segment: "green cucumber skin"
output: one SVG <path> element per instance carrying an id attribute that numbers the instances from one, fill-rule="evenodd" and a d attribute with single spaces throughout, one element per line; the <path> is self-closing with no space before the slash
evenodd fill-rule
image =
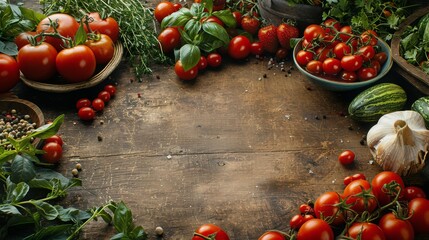
<path id="1" fill-rule="evenodd" d="M 398 85 L 391 83 L 381 83 L 365 90 L 355 97 L 350 104 L 348 110 L 349 114 L 351 118 L 357 121 L 366 122 L 376 122 L 379 118 L 385 114 L 396 111 L 402 110 L 407 100 L 407 95 L 403 88 Z"/>
<path id="2" fill-rule="evenodd" d="M 411 109 L 419 113 L 424 119 L 427 128 L 429 125 L 429 96 L 425 96 L 418 99 L 412 104 Z"/>

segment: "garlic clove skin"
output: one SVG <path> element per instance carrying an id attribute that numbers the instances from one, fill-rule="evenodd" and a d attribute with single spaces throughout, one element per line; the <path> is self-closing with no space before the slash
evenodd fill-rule
<path id="1" fill-rule="evenodd" d="M 429 130 L 426 129 L 423 117 L 418 113 L 414 111 L 399 111 L 387 114 L 381 117 L 377 123 L 368 131 L 367 138 L 367 142 L 374 159 L 384 170 L 393 171 L 403 176 L 413 174 L 418 172 L 425 166 L 425 162 L 429 149 Z"/>

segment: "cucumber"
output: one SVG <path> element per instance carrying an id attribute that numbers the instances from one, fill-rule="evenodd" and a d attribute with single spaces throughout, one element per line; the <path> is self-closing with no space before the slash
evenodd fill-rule
<path id="1" fill-rule="evenodd" d="M 351 118 L 357 121 L 366 122 L 375 122 L 383 115 L 392 112 L 402 110 L 407 100 L 406 93 L 403 88 L 398 85 L 391 83 L 381 83 L 365 90 L 359 94 L 353 99 L 348 108 L 348 111 Z"/>
<path id="2" fill-rule="evenodd" d="M 425 96 L 418 99 L 412 104 L 411 109 L 419 113 L 424 118 L 427 129 L 429 126 L 429 96 Z"/>

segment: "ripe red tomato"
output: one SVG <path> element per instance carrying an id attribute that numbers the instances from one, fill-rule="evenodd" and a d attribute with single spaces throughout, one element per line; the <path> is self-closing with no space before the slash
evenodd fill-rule
<path id="1" fill-rule="evenodd" d="M 233 11 L 232 14 L 234 17 L 236 21 L 236 27 L 240 27 L 241 26 L 242 14 L 238 11 Z"/>
<path id="2" fill-rule="evenodd" d="M 195 233 L 192 239 L 193 240 L 203 240 L 207 239 L 200 236 L 197 234 L 207 237 L 213 234 L 215 234 L 215 238 L 212 240 L 229 240 L 229 237 L 225 231 L 218 226 L 213 224 L 204 224 L 195 230 Z"/>
<path id="3" fill-rule="evenodd" d="M 353 151 L 349 150 L 346 150 L 341 153 L 340 154 L 338 157 L 339 162 L 343 165 L 349 165 L 353 163 L 355 158 L 355 153 Z"/>
<path id="4" fill-rule="evenodd" d="M 167 27 L 158 35 L 158 39 L 162 47 L 162 52 L 167 53 L 172 52 L 175 48 L 179 47 L 181 43 L 181 37 L 180 33 L 177 28 L 171 27 Z"/>
<path id="5" fill-rule="evenodd" d="M 310 214 L 314 214 L 314 210 L 313 209 L 310 205 L 306 204 L 301 204 L 299 207 L 299 212 L 304 215 Z"/>
<path id="6" fill-rule="evenodd" d="M 110 101 L 111 97 L 110 93 L 108 91 L 102 90 L 104 91 L 100 91 L 97 96 L 99 99 L 104 100 L 102 101 L 106 103 Z"/>
<path id="7" fill-rule="evenodd" d="M 296 55 L 295 60 L 296 58 L 297 63 L 302 66 L 306 66 L 314 57 L 314 53 L 310 52 L 312 51 L 300 50 Z"/>
<path id="8" fill-rule="evenodd" d="M 105 106 L 105 102 L 101 99 L 99 98 L 95 98 L 92 102 L 91 107 L 92 105 L 92 108 L 96 111 L 101 111 L 103 110 Z"/>
<path id="9" fill-rule="evenodd" d="M 76 103 L 76 109 L 80 110 L 78 109 L 85 107 L 90 107 L 91 105 L 91 101 L 89 99 L 85 98 L 83 98 L 79 99 Z"/>
<path id="10" fill-rule="evenodd" d="M 201 22 L 211 22 L 216 23 L 223 27 L 224 25 L 224 24 L 218 17 L 214 16 L 211 16 L 207 18 L 203 17 L 201 20 Z"/>
<path id="11" fill-rule="evenodd" d="M 176 11 L 180 10 L 182 7 L 183 6 L 179 3 L 175 3 L 173 4 L 175 11 Z"/>
<path id="12" fill-rule="evenodd" d="M 258 56 L 259 56 L 263 55 L 263 51 L 262 44 L 259 42 L 254 42 L 252 43 L 251 44 L 251 54 Z"/>
<path id="13" fill-rule="evenodd" d="M 196 78 L 198 74 L 198 64 L 186 71 L 184 69 L 182 64 L 180 60 L 178 60 L 175 65 L 175 72 L 178 77 L 182 80 L 191 80 Z"/>
<path id="14" fill-rule="evenodd" d="M 199 70 L 204 70 L 206 69 L 208 65 L 206 57 L 202 56 L 200 56 L 200 59 L 197 65 L 198 65 L 198 70 L 201 71 Z"/>
<path id="15" fill-rule="evenodd" d="M 20 73 L 19 66 L 16 60 L 12 57 L 8 55 L 0 53 L 0 93 L 3 93 L 8 91 L 17 85 L 20 80 Z"/>
<path id="16" fill-rule="evenodd" d="M 342 71 L 340 75 L 342 80 L 344 80 L 346 82 L 355 82 L 358 78 L 357 74 L 355 73 L 357 72 L 349 71 Z"/>
<path id="17" fill-rule="evenodd" d="M 375 69 L 376 73 L 378 74 L 380 72 L 381 68 L 381 66 L 379 62 L 377 61 L 373 61 L 375 60 L 371 61 L 369 66 Z"/>
<path id="18" fill-rule="evenodd" d="M 341 27 L 341 26 L 340 22 L 334 19 L 330 18 L 327 18 L 323 23 L 323 24 L 325 27 L 325 32 L 328 33 L 332 33 L 336 31 L 334 30 L 340 31 Z M 334 28 L 335 30 L 331 29 Z"/>
<path id="19" fill-rule="evenodd" d="M 254 34 L 258 33 L 260 25 L 260 21 L 256 18 L 252 16 L 243 16 L 241 20 L 241 24 L 240 24 L 243 30 L 251 34 L 252 35 L 256 35 Z"/>
<path id="20" fill-rule="evenodd" d="M 207 57 L 207 61 L 209 66 L 212 67 L 216 67 L 220 66 L 222 62 L 222 58 L 220 54 L 216 53 L 210 53 Z"/>
<path id="21" fill-rule="evenodd" d="M 404 183 L 401 177 L 401 176 L 394 172 L 390 171 L 383 171 L 374 176 L 374 177 L 371 182 L 372 190 L 380 205 L 383 206 L 391 202 L 391 199 L 395 198 L 393 197 L 385 187 L 384 185 L 387 184 L 391 183 L 396 182 L 402 190 L 405 188 Z M 396 191 L 391 193 L 396 196 L 396 192 L 400 190 L 395 188 L 396 189 L 391 189 Z"/>
<path id="22" fill-rule="evenodd" d="M 105 92 L 106 90 L 110 95 L 112 98 L 116 93 L 116 87 L 110 84 L 109 84 L 105 86 L 104 88 Z"/>
<path id="23" fill-rule="evenodd" d="M 405 187 L 404 192 L 404 196 L 405 200 L 410 201 L 415 198 L 426 198 L 426 195 L 422 188 L 415 186 L 407 186 L 409 187 Z"/>
<path id="24" fill-rule="evenodd" d="M 89 79 L 94 73 L 96 68 L 96 61 L 95 56 L 91 49 L 84 45 L 79 45 L 74 47 L 62 50 L 58 54 L 56 58 L 56 64 L 57 70 L 62 77 L 67 81 L 73 83 L 85 81 Z"/>
<path id="25" fill-rule="evenodd" d="M 344 70 L 349 71 L 351 72 L 356 71 L 362 67 L 363 63 L 363 59 L 361 55 L 347 55 L 341 58 L 341 66 Z"/>
<path id="26" fill-rule="evenodd" d="M 311 73 L 314 74 L 321 74 L 323 71 L 323 63 L 321 61 L 317 60 L 311 60 L 306 66 L 306 70 Z"/>
<path id="27" fill-rule="evenodd" d="M 58 163 L 62 156 L 62 152 L 63 152 L 61 145 L 56 142 L 49 142 L 42 147 L 42 150 L 46 152 L 42 155 L 43 160 L 44 160 L 49 163 L 54 163 L 52 164 Z"/>
<path id="28" fill-rule="evenodd" d="M 228 53 L 231 58 L 236 59 L 243 59 L 247 57 L 250 53 L 251 49 L 251 45 L 250 41 L 247 37 L 240 35 L 231 39 L 231 40 L 228 46 Z"/>
<path id="29" fill-rule="evenodd" d="M 327 74 L 331 75 L 335 75 L 339 73 L 342 69 L 340 60 L 339 60 L 335 58 L 328 58 L 324 60 L 322 65 L 323 71 Z"/>
<path id="30" fill-rule="evenodd" d="M 409 221 L 407 220 L 403 220 L 398 218 L 392 213 L 386 213 L 380 220 L 378 224 L 379 226 L 383 231 L 386 237 L 386 239 L 394 239 L 409 240 L 413 240 L 414 238 L 414 232 L 413 227 Z"/>
<path id="31" fill-rule="evenodd" d="M 313 240 L 317 239 L 322 240 L 332 240 L 334 239 L 334 235 L 333 231 L 329 225 L 328 223 L 323 220 L 319 219 L 311 219 L 307 221 L 300 227 L 300 228 L 297 234 L 297 239 L 302 240 Z"/>
<path id="32" fill-rule="evenodd" d="M 409 220 L 416 234 L 429 234 L 429 200 L 428 200 L 424 198 L 416 198 L 411 200 L 408 204 L 408 216 L 411 216 Z"/>
<path id="33" fill-rule="evenodd" d="M 377 70 L 373 67 L 363 67 L 359 69 L 357 75 L 358 73 L 358 78 L 362 81 L 370 80 L 371 79 L 377 76 Z"/>
<path id="34" fill-rule="evenodd" d="M 266 232 L 257 239 L 259 240 L 286 240 L 286 238 L 280 233 L 276 231 L 270 231 Z"/>
<path id="35" fill-rule="evenodd" d="M 370 213 L 374 211 L 377 206 L 377 202 L 371 191 L 371 185 L 367 180 L 359 179 L 353 181 L 346 186 L 343 193 L 343 197 L 346 201 L 346 203 L 351 205 L 351 209 L 360 214 L 366 211 Z"/>
<path id="36" fill-rule="evenodd" d="M 114 53 L 114 44 L 112 40 L 108 35 L 104 34 L 98 34 L 96 39 L 88 40 L 84 44 L 89 47 L 92 51 L 94 54 L 96 61 L 96 63 L 100 65 L 104 65 L 108 63 L 113 57 Z"/>
<path id="37" fill-rule="evenodd" d="M 356 180 L 361 179 L 366 180 L 366 176 L 362 173 L 357 173 L 353 175 L 352 176 L 353 180 Z"/>
<path id="38" fill-rule="evenodd" d="M 90 18 L 89 24 L 91 31 L 103 34 L 108 35 L 113 42 L 114 43 L 118 40 L 119 36 L 119 32 L 120 30 L 119 25 L 116 20 L 112 17 L 108 17 L 104 19 L 103 20 L 98 12 L 93 12 L 88 14 Z M 84 27 L 86 28 L 85 24 Z"/>
<path id="39" fill-rule="evenodd" d="M 333 53 L 334 53 L 336 58 L 339 59 L 343 58 L 346 54 L 347 55 L 351 54 L 352 50 L 350 45 L 344 42 L 339 42 L 333 49 Z"/>
<path id="40" fill-rule="evenodd" d="M 368 61 L 372 59 L 375 55 L 375 51 L 374 47 L 370 45 L 365 45 L 367 46 L 363 46 L 358 49 L 357 54 L 362 56 L 364 61 Z"/>
<path id="41" fill-rule="evenodd" d="M 34 31 L 26 31 L 28 32 L 23 32 L 17 35 L 14 39 L 14 42 L 17 46 L 19 51 L 23 46 L 24 46 L 30 43 L 28 39 L 31 37 L 34 37 L 37 33 Z M 41 38 L 38 38 L 38 42 L 40 39 Z"/>
<path id="42" fill-rule="evenodd" d="M 384 52 L 379 52 L 374 55 L 374 60 L 378 61 L 381 64 L 379 65 L 383 65 L 386 62 L 387 58 L 387 54 Z"/>
<path id="43" fill-rule="evenodd" d="M 369 45 L 373 46 L 377 45 L 378 40 L 377 37 L 377 33 L 373 30 L 367 30 L 361 34 L 360 37 L 360 41 L 361 41 L 363 45 Z"/>
<path id="44" fill-rule="evenodd" d="M 351 26 L 347 26 L 349 25 L 341 27 L 340 32 L 340 34 L 339 35 L 343 42 L 347 42 L 351 37 L 351 35 L 353 32 Z"/>
<path id="45" fill-rule="evenodd" d="M 36 32 L 39 33 L 43 32 L 48 33 L 53 33 L 54 31 L 53 27 L 50 26 L 50 20 L 57 23 L 56 29 L 59 34 L 65 37 L 69 37 L 74 38 L 75 35 L 79 27 L 79 24 L 73 16 L 67 14 L 61 13 L 56 13 L 51 15 L 50 15 L 45 18 L 38 23 Z M 58 38 L 48 36 L 45 38 L 45 42 L 50 43 L 59 53 L 63 48 L 63 41 Z"/>
<path id="46" fill-rule="evenodd" d="M 17 56 L 17 60 L 21 71 L 26 78 L 33 81 L 41 82 L 45 82 L 54 77 L 57 71 L 56 68 L 56 63 L 57 51 L 51 44 L 43 42 L 39 45 L 33 46 L 29 44 L 22 47 L 19 51 Z"/>
<path id="47" fill-rule="evenodd" d="M 326 192 L 320 195 L 316 200 L 314 204 L 314 211 L 317 218 L 321 218 L 321 216 L 325 217 L 335 217 L 332 222 L 331 224 L 336 226 L 337 225 L 341 224 L 345 221 L 344 220 L 343 214 L 339 212 L 341 210 L 336 206 L 334 205 L 338 204 L 341 200 L 341 199 L 340 195 L 336 192 L 330 191 L 331 192 Z"/>
<path id="48" fill-rule="evenodd" d="M 289 225 L 291 229 L 295 229 L 296 230 L 300 228 L 304 222 L 304 218 L 301 214 L 297 214 L 295 215 L 290 219 L 289 224 Z"/>
<path id="49" fill-rule="evenodd" d="M 316 50 L 317 59 L 322 62 L 328 58 L 328 57 L 332 57 L 332 49 L 325 47 L 318 47 Z"/>
<path id="50" fill-rule="evenodd" d="M 90 121 L 94 119 L 95 117 L 95 111 L 90 107 L 83 107 L 79 109 L 78 113 L 78 117 L 82 120 L 86 121 Z"/>
<path id="51" fill-rule="evenodd" d="M 348 236 L 354 239 L 367 240 L 385 240 L 386 238 L 384 233 L 382 229 L 377 225 L 373 223 L 367 222 L 355 222 L 349 227 L 348 232 Z"/>
<path id="52" fill-rule="evenodd" d="M 44 140 L 44 144 L 46 145 L 46 144 L 51 142 L 55 142 L 62 146 L 63 145 L 63 141 L 61 137 L 58 135 L 54 135 Z"/>
<path id="53" fill-rule="evenodd" d="M 313 40 L 323 38 L 325 35 L 325 30 L 320 25 L 316 24 L 311 24 L 304 29 L 304 37 L 307 41 L 312 42 Z"/>
<path id="54" fill-rule="evenodd" d="M 159 3 L 158 3 L 154 10 L 154 15 L 156 19 L 160 24 L 164 18 L 169 15 L 175 12 L 176 10 L 173 3 L 167 1 L 163 1 Z"/>

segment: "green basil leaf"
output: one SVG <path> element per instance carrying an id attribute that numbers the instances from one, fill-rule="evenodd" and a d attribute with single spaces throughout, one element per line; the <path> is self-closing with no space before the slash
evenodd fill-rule
<path id="1" fill-rule="evenodd" d="M 120 232 L 121 233 L 118 233 L 111 237 L 110 240 L 120 240 L 127 239 L 124 233 Z"/>
<path id="2" fill-rule="evenodd" d="M 40 179 L 34 178 L 28 182 L 28 185 L 32 188 L 36 188 L 43 189 L 52 190 L 53 186 L 53 184 L 49 181 L 45 179 Z"/>
<path id="3" fill-rule="evenodd" d="M 64 222 L 69 222 L 71 221 L 75 223 L 79 223 L 84 221 L 90 218 L 91 216 L 92 215 L 87 212 L 76 208 L 71 207 L 69 208 L 65 208 L 59 205 L 56 205 L 55 207 L 58 212 L 58 219 L 59 219 Z"/>
<path id="4" fill-rule="evenodd" d="M 115 210 L 113 219 L 113 223 L 117 232 L 120 232 L 125 233 L 126 236 L 131 230 L 132 232 L 132 223 L 133 221 L 131 212 L 123 202 L 119 202 L 117 206 L 116 210 Z"/>
<path id="5" fill-rule="evenodd" d="M 63 224 L 61 225 L 56 225 L 46 226 L 42 228 L 38 229 L 39 230 L 35 233 L 29 236 L 22 240 L 60 240 L 67 239 L 70 235 L 71 230 L 73 229 L 73 225 L 69 224 Z"/>
<path id="6" fill-rule="evenodd" d="M 34 130 L 33 133 L 26 137 L 30 137 L 36 138 L 45 139 L 52 136 L 57 133 L 61 125 L 64 121 L 64 114 L 58 116 L 52 123 L 46 124 Z"/>
<path id="7" fill-rule="evenodd" d="M 140 240 L 147 239 L 147 235 L 143 228 L 144 227 L 138 226 L 134 228 L 130 233 L 130 235 L 129 233 L 131 239 L 136 239 Z"/>
<path id="8" fill-rule="evenodd" d="M 204 34 L 202 34 L 201 37 L 202 37 L 200 45 L 199 44 L 200 49 L 204 51 L 205 52 L 211 52 L 221 47 L 226 46 L 227 46 L 227 44 L 213 36 L 206 33 Z"/>
<path id="9" fill-rule="evenodd" d="M 162 20 L 161 25 L 161 29 L 165 29 L 166 27 L 173 26 L 184 26 L 188 20 L 189 21 L 192 17 L 193 19 L 193 15 L 190 13 L 189 9 L 181 8 L 180 10 L 169 15 Z"/>
<path id="10" fill-rule="evenodd" d="M 235 28 L 237 23 L 235 18 L 232 14 L 232 12 L 228 9 L 226 10 L 222 10 L 213 12 L 212 14 L 221 20 L 226 26 L 231 28 Z"/>
<path id="11" fill-rule="evenodd" d="M 195 39 L 195 38 L 201 29 L 202 27 L 201 23 L 198 20 L 194 19 L 190 19 L 186 24 L 184 28 L 186 33 L 187 33 L 190 39 Z"/>
<path id="12" fill-rule="evenodd" d="M 229 42 L 229 36 L 227 32 L 223 27 L 216 23 L 210 22 L 204 22 L 202 25 L 203 31 L 211 35 L 224 42 L 224 44 L 228 44 Z"/>
<path id="13" fill-rule="evenodd" d="M 12 162 L 11 166 L 11 170 L 12 172 L 10 176 L 11 181 L 15 183 L 23 182 L 27 182 L 34 178 L 36 175 L 35 168 L 33 162 L 27 158 L 21 155 L 16 155 Z"/>
<path id="14" fill-rule="evenodd" d="M 58 214 L 58 212 L 56 208 L 50 204 L 46 202 L 38 201 L 34 202 L 33 203 L 33 204 L 38 210 L 41 215 L 42 216 L 46 219 L 49 220 L 53 220 L 57 218 Z"/>
<path id="15" fill-rule="evenodd" d="M 4 214 L 7 215 L 21 215 L 21 214 L 18 209 L 14 206 L 9 204 L 4 204 L 0 205 L 0 213 L 3 213 L 1 214 L 0 215 Z"/>
<path id="16" fill-rule="evenodd" d="M 16 56 L 18 54 L 18 50 L 17 45 L 13 42 L 4 42 L 0 41 L 0 52 L 11 56 Z"/>
<path id="17" fill-rule="evenodd" d="M 181 34 L 182 45 L 183 44 L 193 44 L 194 40 L 191 38 L 187 32 L 180 29 L 179 30 Z"/>
<path id="18" fill-rule="evenodd" d="M 17 152 L 13 151 L 4 151 L 4 152 L 0 154 L 0 165 L 1 165 L 8 161 L 14 159 L 17 154 Z"/>
<path id="19" fill-rule="evenodd" d="M 201 2 L 205 9 L 207 9 L 207 10 L 210 15 L 213 11 L 213 0 L 202 0 Z"/>
<path id="20" fill-rule="evenodd" d="M 191 5 L 190 12 L 193 16 L 198 16 L 204 12 L 204 6 L 202 4 L 198 3 L 194 3 Z"/>
<path id="21" fill-rule="evenodd" d="M 87 40 L 87 34 L 83 26 L 83 22 L 81 22 L 77 31 L 74 38 L 75 45 L 80 45 L 84 44 Z"/>
<path id="22" fill-rule="evenodd" d="M 18 183 L 10 194 L 7 195 L 7 198 L 8 202 L 15 203 L 16 203 L 22 200 L 27 194 L 30 188 L 29 185 L 24 182 L 19 182 L 21 183 Z"/>
<path id="23" fill-rule="evenodd" d="M 180 49 L 180 59 L 182 63 L 182 65 L 185 71 L 187 71 L 198 64 L 201 55 L 200 50 L 196 45 L 188 44 L 184 44 Z"/>

